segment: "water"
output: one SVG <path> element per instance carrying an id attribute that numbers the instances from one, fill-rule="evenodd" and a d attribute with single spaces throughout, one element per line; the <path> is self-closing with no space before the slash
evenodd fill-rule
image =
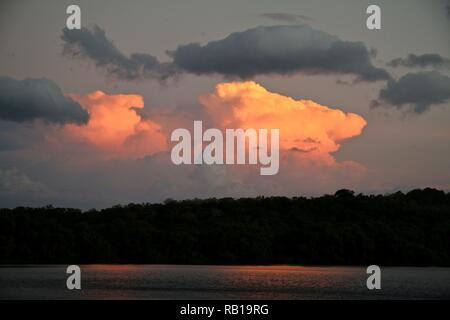
<path id="1" fill-rule="evenodd" d="M 366 269 L 362 267 L 313 267 L 291 266 L 201 266 L 179 265 L 90 265 L 80 266 L 82 271 L 81 281 L 82 289 L 70 291 L 66 287 L 66 265 L 35 265 L 31 266 L 0 266 L 0 299 L 450 299 L 450 268 L 382 267 L 381 290 L 368 290 L 366 286 Z"/>

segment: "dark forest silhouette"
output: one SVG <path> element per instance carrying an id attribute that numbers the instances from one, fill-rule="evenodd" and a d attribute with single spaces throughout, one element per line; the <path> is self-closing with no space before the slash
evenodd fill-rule
<path id="1" fill-rule="evenodd" d="M 407 265 L 450 265 L 450 193 L 428 188 L 423 190 L 414 190 L 405 194 L 399 192 L 388 195 L 356 195 L 350 190 L 339 190 L 335 194 L 314 198 L 265 197 L 234 199 L 230 198 L 180 201 L 166 200 L 164 204 L 132 204 L 100 210 L 83 211 L 76 209 L 46 207 L 5 209 L 0 209 L 0 263 L 160 263 L 189 264 L 260 264 Z"/>

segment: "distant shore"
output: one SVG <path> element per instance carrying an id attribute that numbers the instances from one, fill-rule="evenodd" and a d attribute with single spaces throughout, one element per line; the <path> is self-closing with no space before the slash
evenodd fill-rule
<path id="1" fill-rule="evenodd" d="M 450 266 L 450 193 L 428 188 L 423 190 L 414 190 L 406 194 L 399 192 L 388 195 L 355 195 L 351 190 L 339 190 L 335 194 L 314 198 L 265 197 L 234 199 L 230 198 L 180 201 L 168 200 L 163 204 L 132 204 L 99 210 L 82 211 L 78 209 L 46 207 L 42 208 L 30 208 L 0 209 L 0 264 L 105 264 L 245 265 L 340 266 L 365 266 L 373 264 L 388 266 Z"/>

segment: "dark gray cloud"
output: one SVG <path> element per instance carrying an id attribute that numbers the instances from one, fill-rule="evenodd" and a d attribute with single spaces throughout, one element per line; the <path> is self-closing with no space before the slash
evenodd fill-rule
<path id="1" fill-rule="evenodd" d="M 241 32 L 232 33 L 224 39 L 210 42 L 203 46 L 195 43 L 181 46 L 170 53 L 174 60 L 174 64 L 183 70 L 196 74 L 221 74 L 225 76 L 245 78 L 266 74 L 276 74 L 289 75 L 300 73 L 313 75 L 317 74 L 356 75 L 358 80 L 367 81 L 387 80 L 391 77 L 385 70 L 372 65 L 369 51 L 362 42 L 347 42 L 321 31 L 313 29 L 307 25 L 293 25 L 291 26 L 266 26 L 258 27 Z"/>
<path id="2" fill-rule="evenodd" d="M 141 53 L 133 53 L 128 57 L 118 50 L 112 41 L 107 38 L 104 31 L 96 25 L 92 31 L 86 28 L 70 30 L 65 28 L 61 37 L 64 42 L 63 54 L 67 56 L 84 58 L 88 58 L 95 62 L 98 67 L 105 68 L 108 73 L 119 79 L 128 80 L 141 80 L 147 78 L 152 78 L 162 81 L 174 75 L 175 69 L 173 65 L 169 63 L 160 63 L 157 58 L 149 54 Z"/>
<path id="3" fill-rule="evenodd" d="M 74 30 L 63 29 L 64 53 L 73 57 L 80 56 L 93 60 L 97 66 L 105 68 L 109 73 L 119 78 L 127 80 L 134 80 L 148 78 L 166 79 L 179 73 L 184 72 L 200 75 L 219 74 L 228 77 L 249 78 L 259 75 L 275 74 L 288 75 L 300 73 L 313 75 L 319 74 L 354 75 L 361 81 L 373 81 L 390 79 L 389 74 L 384 69 L 373 66 L 371 62 L 372 52 L 368 50 L 362 42 L 347 42 L 321 31 L 313 29 L 307 25 L 294 25 L 292 26 L 277 26 L 259 27 L 240 32 L 233 33 L 223 39 L 216 41 L 212 41 L 203 46 L 197 43 L 182 45 L 175 50 L 166 52 L 174 60 L 170 63 L 159 63 L 157 59 L 148 54 L 132 54 L 129 58 L 122 54 L 106 36 L 104 31 L 96 26 L 92 31 L 88 29 Z"/>
<path id="4" fill-rule="evenodd" d="M 434 54 L 428 53 L 430 54 L 426 54 L 420 55 L 410 54 L 405 58 L 397 58 L 390 61 L 388 65 L 392 67 L 398 67 L 400 66 L 412 68 L 417 67 L 421 68 L 430 67 L 438 68 L 441 67 L 450 67 L 450 59 L 443 57 L 438 54 Z"/>
<path id="5" fill-rule="evenodd" d="M 378 100 L 372 102 L 372 106 L 375 107 L 382 105 L 393 106 L 399 109 L 405 108 L 416 113 L 421 113 L 429 109 L 432 105 L 436 105 L 450 102 L 450 78 L 435 71 L 431 72 L 409 73 L 403 76 L 398 80 L 390 80 L 385 88 L 380 91 Z"/>
<path id="6" fill-rule="evenodd" d="M 20 122 L 31 121 L 37 119 L 41 119 L 47 122 L 58 123 L 86 123 L 88 119 L 88 113 L 77 103 L 68 97 L 64 96 L 59 87 L 52 81 L 45 79 L 33 79 L 17 80 L 7 77 L 0 77 L 0 119 Z"/>
<path id="7" fill-rule="evenodd" d="M 294 14 L 288 13 L 262 13 L 264 14 L 260 14 L 260 16 L 266 18 L 277 21 L 288 22 L 292 22 L 305 21 L 312 20 L 311 18 L 305 15 Z"/>

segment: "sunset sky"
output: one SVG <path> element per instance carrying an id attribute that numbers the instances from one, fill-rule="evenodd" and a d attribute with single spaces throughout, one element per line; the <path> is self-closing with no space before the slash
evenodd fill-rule
<path id="1" fill-rule="evenodd" d="M 450 2 L 445 0 L 425 1 L 312 1 L 284 0 L 176 1 L 172 0 L 132 1 L 46 1 L 2 1 L 0 6 L 0 203 L 2 207 L 54 205 L 87 208 L 134 202 L 156 202 L 171 198 L 239 197 L 264 195 L 315 196 L 345 188 L 365 193 L 386 193 L 430 186 L 450 191 Z M 280 128 L 280 172 L 274 176 L 260 176 L 257 166 L 191 165 L 175 166 L 170 159 L 170 133 L 177 128 L 192 129 L 194 120 L 202 120 L 207 128 Z M 367 30 L 366 9 L 369 4 L 379 4 L 382 14 L 382 30 Z M 77 3 L 81 8 L 81 30 L 66 30 L 66 6 Z"/>

